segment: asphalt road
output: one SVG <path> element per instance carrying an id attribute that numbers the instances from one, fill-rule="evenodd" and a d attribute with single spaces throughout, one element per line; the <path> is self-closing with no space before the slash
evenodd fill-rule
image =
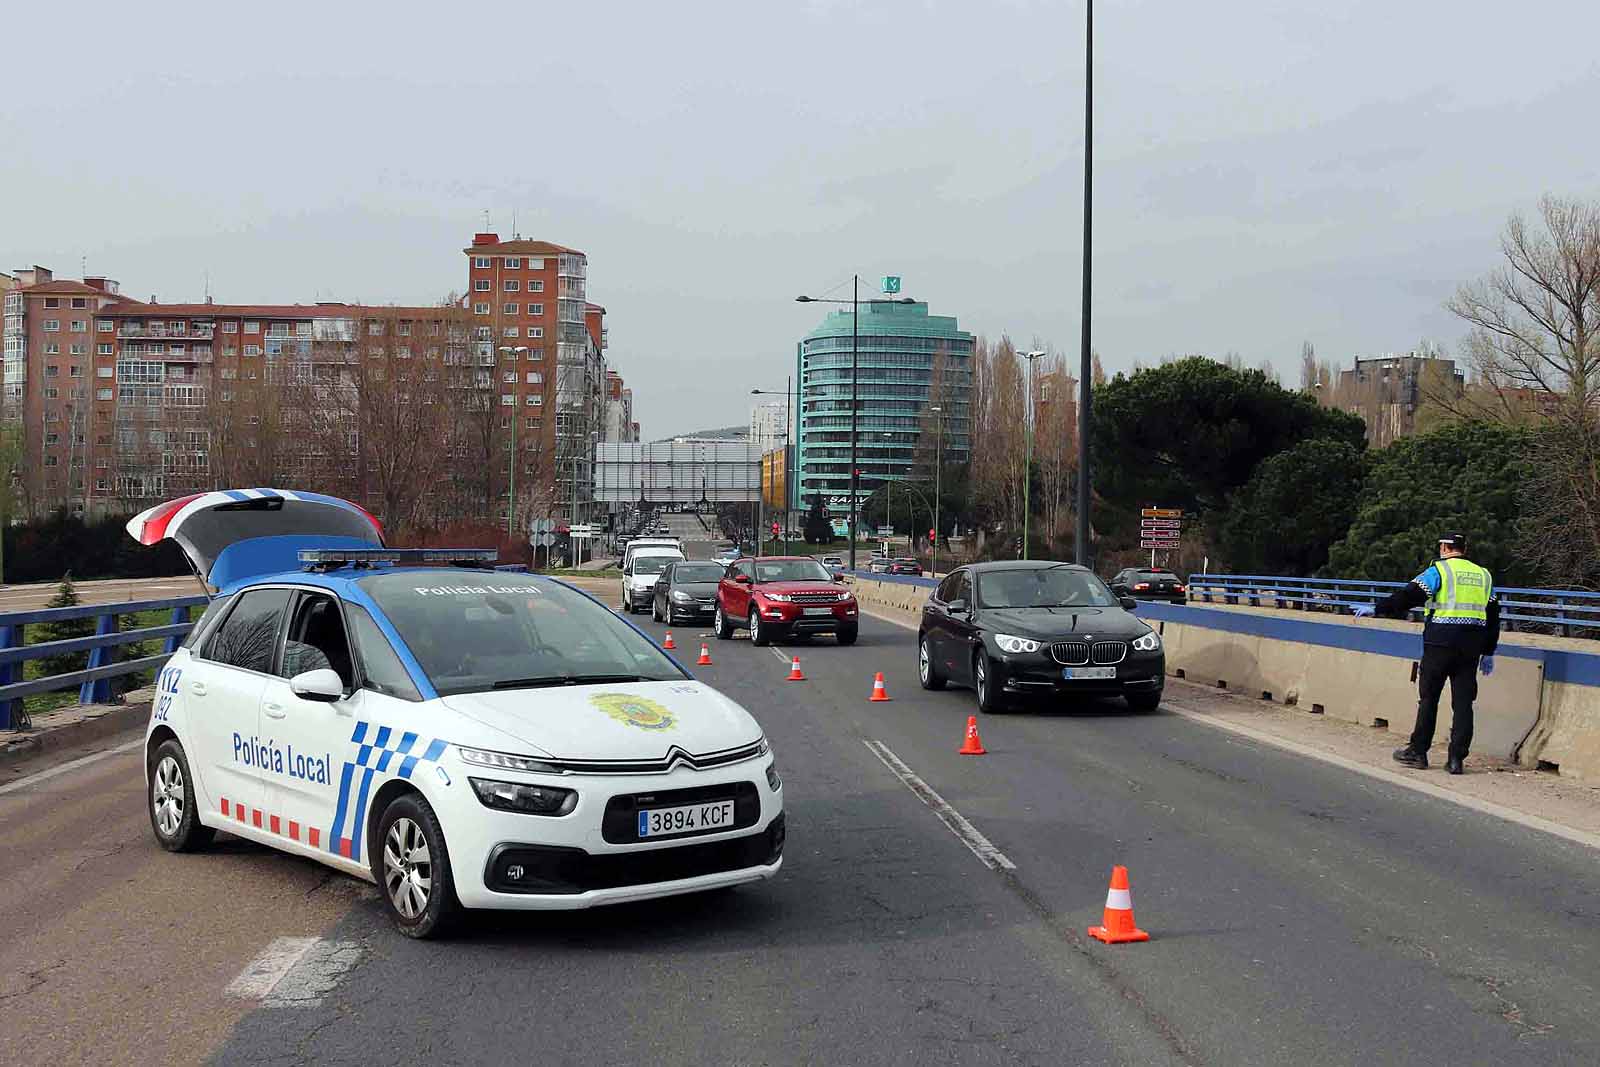
<path id="1" fill-rule="evenodd" d="M 1600 1047 L 1600 899 L 1591 850 L 1168 714 L 1131 715 L 1116 704 L 980 718 L 987 757 L 956 756 L 972 694 L 918 690 L 911 633 L 870 618 L 853 649 L 822 640 L 797 646 L 808 681 L 785 683 L 788 653 L 708 638 L 716 664 L 693 670 L 753 709 L 773 740 L 784 776 L 790 833 L 784 870 L 774 882 L 729 892 L 570 915 L 480 915 L 454 941 L 415 944 L 392 933 L 376 901 L 356 882 L 231 839 L 202 856 L 169 857 L 155 849 L 140 806 L 136 762 L 120 756 L 0 798 L 0 849 L 17 861 L 0 875 L 11 913 L 0 912 L 1 997 L 0 1062 L 72 1062 L 133 1045 L 156 1061 L 274 1062 L 827 1063 L 1592 1064 Z M 274 939 L 288 934 L 340 947 L 347 961 L 315 996 L 289 1005 L 242 1001 L 219 992 Z M 1104 947 L 1083 934 L 1099 917 L 1112 864 L 1130 867 L 1136 915 L 1150 943 Z M 866 744 L 884 745 L 1015 865 L 992 870 Z M 704 630 L 676 628 L 681 657 L 692 661 Z M 884 671 L 892 702 L 867 702 L 875 670 Z"/>

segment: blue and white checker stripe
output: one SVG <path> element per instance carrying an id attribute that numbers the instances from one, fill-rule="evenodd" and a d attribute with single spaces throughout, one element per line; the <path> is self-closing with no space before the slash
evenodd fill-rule
<path id="1" fill-rule="evenodd" d="M 374 777 L 391 774 L 409 780 L 419 762 L 436 762 L 444 750 L 447 742 L 439 738 L 423 742 L 418 734 L 409 731 L 398 733 L 388 726 L 375 727 L 364 721 L 357 721 L 350 742 L 356 747 L 353 757 L 344 762 L 341 772 L 334 824 L 328 835 L 328 850 L 349 859 L 360 861 L 368 805 Z M 348 815 L 350 824 L 348 836 L 344 831 Z M 360 771 L 359 785 L 355 778 Z"/>

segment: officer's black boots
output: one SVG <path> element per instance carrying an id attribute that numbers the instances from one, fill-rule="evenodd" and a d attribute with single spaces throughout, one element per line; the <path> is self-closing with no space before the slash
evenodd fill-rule
<path id="1" fill-rule="evenodd" d="M 1464 773 L 1463 763 L 1461 758 L 1452 756 L 1447 759 L 1446 769 L 1449 774 L 1456 775 L 1460 775 Z"/>
<path id="2" fill-rule="evenodd" d="M 1393 759 L 1400 764 L 1417 769 L 1425 769 L 1429 766 L 1426 753 L 1418 752 L 1408 746 L 1397 750 L 1393 754 Z"/>

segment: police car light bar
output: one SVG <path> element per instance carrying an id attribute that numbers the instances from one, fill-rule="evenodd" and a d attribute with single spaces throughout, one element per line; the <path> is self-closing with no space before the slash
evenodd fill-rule
<path id="1" fill-rule="evenodd" d="M 491 548 L 466 549 L 462 548 L 427 548 L 393 549 L 379 549 L 302 550 L 298 552 L 298 559 L 310 569 L 334 567 L 343 565 L 368 566 L 375 563 L 410 564 L 445 563 L 475 565 L 491 565 L 498 559 L 498 550 Z"/>

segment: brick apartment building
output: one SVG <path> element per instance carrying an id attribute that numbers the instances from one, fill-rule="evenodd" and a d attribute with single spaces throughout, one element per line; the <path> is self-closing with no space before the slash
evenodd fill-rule
<path id="1" fill-rule="evenodd" d="M 23 430 L 22 506 L 31 515 L 61 507 L 87 514 L 125 513 L 175 495 L 228 485 L 296 484 L 359 499 L 388 522 L 436 524 L 469 517 L 505 521 L 514 496 L 519 529 L 528 516 L 570 514 L 574 474 L 580 511 L 592 494 L 592 439 L 607 440 L 608 413 L 621 381 L 604 367 L 604 309 L 585 300 L 586 256 L 562 246 L 479 234 L 470 249 L 468 294 L 458 302 L 430 308 L 343 304 L 167 304 L 126 299 L 108 277 L 60 280 L 41 266 L 2 275 L 4 356 L 0 416 Z"/>

